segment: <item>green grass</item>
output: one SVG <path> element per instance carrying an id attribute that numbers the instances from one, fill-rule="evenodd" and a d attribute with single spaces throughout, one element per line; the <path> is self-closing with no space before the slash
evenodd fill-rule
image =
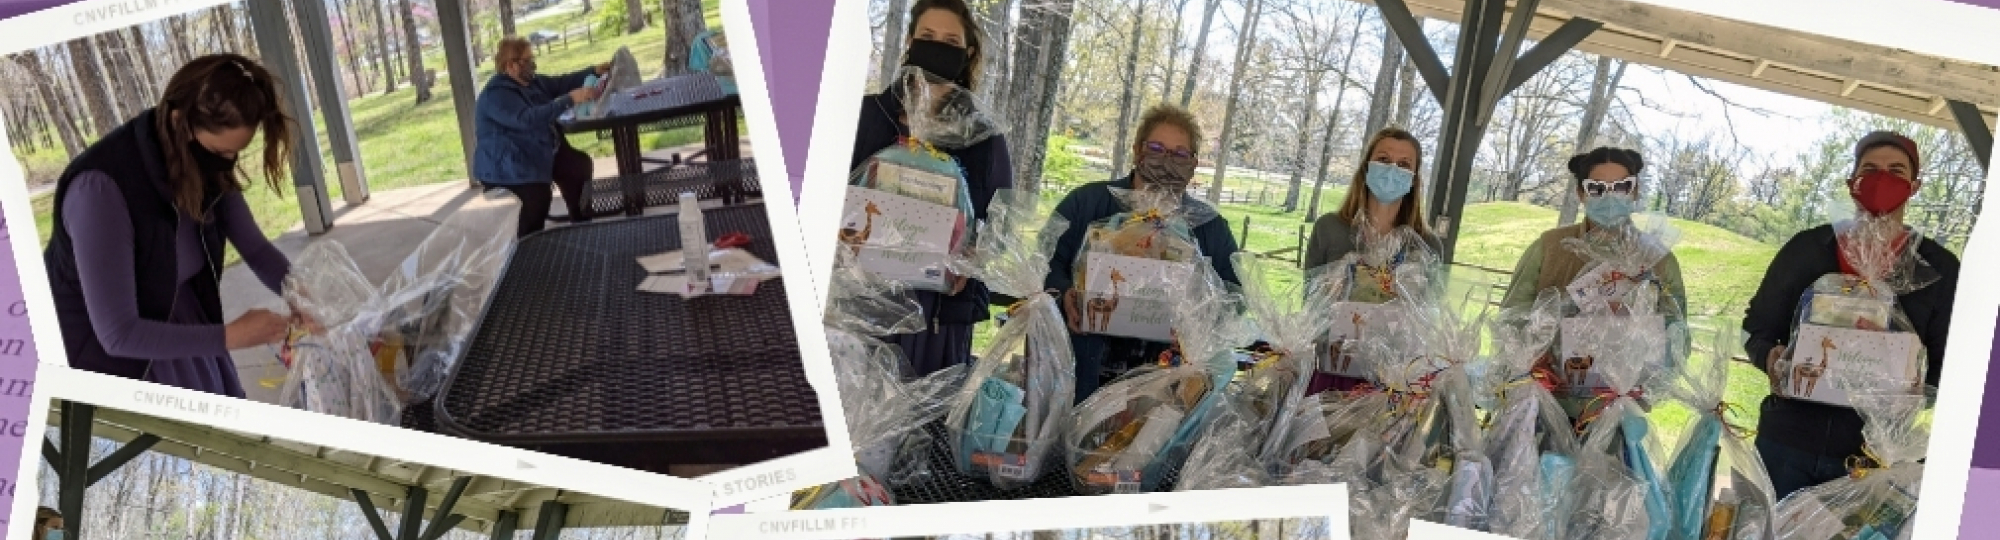
<path id="1" fill-rule="evenodd" d="M 468 176 L 456 115 L 441 49 L 431 48 L 425 55 L 425 68 L 438 70 L 441 78 L 428 102 L 416 104 L 414 88 L 401 82 L 393 93 L 376 92 L 347 102 L 360 148 L 361 167 L 372 192 L 466 180 Z M 569 48 L 555 47 L 538 53 L 538 63 L 551 72 L 566 72 L 607 61 L 619 47 L 629 47 L 642 70 L 656 69 L 664 60 L 665 34 L 655 25 L 637 34 L 617 35 L 600 31 L 591 43 L 573 39 Z M 262 186 L 261 176 L 245 196 L 261 228 L 268 236 L 275 237 L 301 223 L 301 211 L 289 178 L 281 182 L 286 188 L 281 194 Z M 30 180 L 52 181 L 70 158 L 61 148 L 18 153 Z M 598 14 L 582 14 L 578 3 L 550 8 L 567 12 L 521 22 L 516 31 L 523 35 L 542 29 L 557 31 L 580 24 L 593 23 Z M 697 127 L 642 134 L 642 148 L 665 148 L 700 142 L 703 132 Z M 314 121 L 330 199 L 338 200 L 342 193 L 323 121 Z M 52 193 L 45 193 L 32 198 L 38 232 L 45 244 L 52 233 Z M 571 144 L 595 157 L 613 156 L 612 143 L 593 134 L 570 135 Z M 721 30 L 719 1 L 704 1 L 706 21 L 711 29 Z M 476 67 L 476 80 L 459 84 L 483 85 L 493 72 L 490 60 Z M 255 144 L 243 160 L 244 170 L 255 171 L 261 167 Z M 232 247 L 227 256 L 230 265 L 239 260 Z M 623 8 L 601 2 L 598 10 Z M 598 170 L 600 177 L 614 171 Z M 739 123 L 739 133 L 748 131 Z"/>

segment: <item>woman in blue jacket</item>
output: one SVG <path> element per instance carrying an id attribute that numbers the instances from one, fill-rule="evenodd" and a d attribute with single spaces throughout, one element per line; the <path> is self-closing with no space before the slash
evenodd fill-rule
<path id="1" fill-rule="evenodd" d="M 916 0 L 910 12 L 903 66 L 919 68 L 964 90 L 950 91 L 948 85 L 936 84 L 933 89 L 953 92 L 947 99 L 969 99 L 968 93 L 976 90 L 981 66 L 983 39 L 964 0 Z M 970 360 L 974 325 L 989 319 L 990 294 L 980 282 L 959 277 L 953 280 L 954 291 L 950 294 L 916 291 L 929 327 L 917 333 L 892 336 L 890 340 L 901 347 L 917 378 Z M 985 220 L 987 207 L 997 190 L 1011 188 L 1013 173 L 1006 139 L 993 130 L 996 134 L 956 148 L 939 148 L 955 159 L 963 170 L 976 218 Z M 904 112 L 903 85 L 895 84 L 888 91 L 863 97 L 850 169 L 858 168 L 877 152 L 910 135 Z"/>
<path id="2" fill-rule="evenodd" d="M 584 88 L 585 79 L 593 74 L 602 75 L 609 71 L 610 63 L 555 77 L 538 75 L 532 45 L 524 37 L 502 39 L 495 55 L 496 74 L 486 84 L 476 101 L 476 144 L 473 177 L 484 184 L 513 192 L 522 202 L 517 236 L 525 236 L 543 229 L 552 203 L 551 183 L 560 188 L 571 219 L 582 223 L 591 217 L 581 189 L 593 176 L 592 158 L 571 146 L 556 126 L 558 116 L 575 105 L 596 99 L 600 93 L 594 88 Z"/>

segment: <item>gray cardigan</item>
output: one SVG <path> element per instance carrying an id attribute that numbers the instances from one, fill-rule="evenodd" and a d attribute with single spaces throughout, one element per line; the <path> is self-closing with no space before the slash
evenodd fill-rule
<path id="1" fill-rule="evenodd" d="M 1336 212 L 1322 215 L 1315 221 L 1312 232 L 1308 240 L 1303 265 L 1305 269 L 1310 270 L 1330 263 L 1357 249 L 1356 242 L 1357 232 L 1354 225 L 1343 218 Z M 1424 239 L 1433 253 L 1442 251 L 1442 243 L 1433 236 L 1425 235 Z"/>

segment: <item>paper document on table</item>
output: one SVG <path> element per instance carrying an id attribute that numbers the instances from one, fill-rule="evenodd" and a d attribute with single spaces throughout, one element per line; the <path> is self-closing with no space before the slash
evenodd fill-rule
<path id="1" fill-rule="evenodd" d="M 711 268 L 713 272 L 755 275 L 778 273 L 778 268 L 741 249 L 724 249 L 710 252 Z M 638 263 L 650 273 L 657 274 L 686 272 L 684 258 L 679 250 L 666 252 L 637 258 Z"/>

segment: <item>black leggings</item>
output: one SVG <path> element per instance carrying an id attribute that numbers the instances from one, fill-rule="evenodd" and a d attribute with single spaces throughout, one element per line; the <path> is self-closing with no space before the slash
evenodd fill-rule
<path id="1" fill-rule="evenodd" d="M 576 223 L 588 222 L 592 218 L 590 206 L 584 199 L 584 186 L 592 179 L 594 164 L 590 157 L 563 141 L 556 152 L 553 181 L 501 186 L 514 194 L 522 203 L 517 232 L 517 237 L 523 237 L 544 229 L 549 216 L 553 200 L 553 187 L 561 190 L 570 219 Z"/>

